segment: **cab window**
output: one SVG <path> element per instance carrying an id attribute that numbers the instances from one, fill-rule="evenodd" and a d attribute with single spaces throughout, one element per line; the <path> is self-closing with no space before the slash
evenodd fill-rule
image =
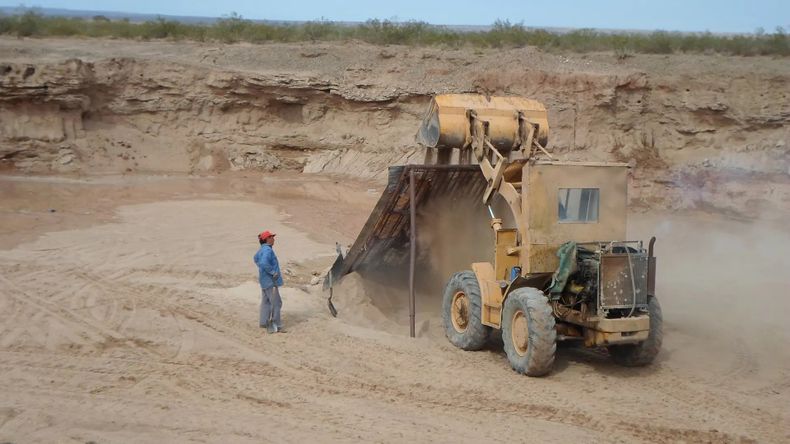
<path id="1" fill-rule="evenodd" d="M 599 189 L 595 188 L 560 188 L 558 195 L 558 219 L 560 223 L 596 223 L 598 220 L 599 198 Z"/>

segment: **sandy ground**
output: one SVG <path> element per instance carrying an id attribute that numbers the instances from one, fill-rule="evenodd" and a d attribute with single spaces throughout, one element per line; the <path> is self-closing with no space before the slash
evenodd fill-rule
<path id="1" fill-rule="evenodd" d="M 380 442 L 790 442 L 790 365 L 786 257 L 790 234 L 786 227 L 697 216 L 642 214 L 633 217 L 634 236 L 658 235 L 659 287 L 666 322 L 665 346 L 655 365 L 637 370 L 617 367 L 601 352 L 561 345 L 554 373 L 536 380 L 512 372 L 500 347 L 474 353 L 459 351 L 435 333 L 409 340 L 405 333 L 362 322 L 361 314 L 389 317 L 381 307 L 350 308 L 338 294 L 340 318 L 331 318 L 314 276 L 331 262 L 335 241 L 351 243 L 379 194 L 375 186 L 318 176 L 288 176 L 203 178 L 148 176 L 72 178 L 0 177 L 0 386 L 0 442 L 324 442 L 347 441 Z M 259 291 L 251 258 L 256 249 L 255 234 L 264 228 L 278 232 L 277 252 L 285 269 L 284 312 L 287 334 L 269 335 L 257 328 Z M 427 319 L 430 331 L 438 326 L 438 319 Z"/>

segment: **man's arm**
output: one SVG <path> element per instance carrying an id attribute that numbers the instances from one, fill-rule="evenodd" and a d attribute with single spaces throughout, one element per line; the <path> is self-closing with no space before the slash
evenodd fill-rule
<path id="1" fill-rule="evenodd" d="M 271 250 L 267 249 L 268 250 L 263 250 L 261 261 L 259 264 L 262 269 L 275 280 L 277 277 L 277 273 L 275 268 L 274 255 Z"/>

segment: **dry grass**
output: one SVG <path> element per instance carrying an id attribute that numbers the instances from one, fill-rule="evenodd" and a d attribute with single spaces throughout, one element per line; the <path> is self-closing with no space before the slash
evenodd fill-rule
<path id="1" fill-rule="evenodd" d="M 0 34 L 27 37 L 80 36 L 147 40 L 152 39 L 259 43 L 274 42 L 358 40 L 374 44 L 398 44 L 420 46 L 524 47 L 532 46 L 551 51 L 575 52 L 612 51 L 618 58 L 623 59 L 634 53 L 666 54 L 673 53 L 713 53 L 744 56 L 763 55 L 790 56 L 790 38 L 781 27 L 771 34 L 760 31 L 747 35 L 716 35 L 709 33 L 678 33 L 659 31 L 651 33 L 606 33 L 584 29 L 566 33 L 554 33 L 543 30 L 528 29 L 521 24 L 514 24 L 507 21 L 497 21 L 488 32 L 461 32 L 416 21 L 402 23 L 374 20 L 351 26 L 325 21 L 316 21 L 299 24 L 277 25 L 251 21 L 234 14 L 210 24 L 190 24 L 162 18 L 139 23 L 131 22 L 127 19 L 110 20 L 103 16 L 96 16 L 90 19 L 43 16 L 34 10 L 27 10 L 17 15 L 0 15 Z"/>

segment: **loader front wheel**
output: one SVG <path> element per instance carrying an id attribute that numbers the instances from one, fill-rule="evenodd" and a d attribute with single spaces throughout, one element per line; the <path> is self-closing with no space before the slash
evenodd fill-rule
<path id="1" fill-rule="evenodd" d="M 663 320 L 661 308 L 656 297 L 649 297 L 648 304 L 648 313 L 650 318 L 650 322 L 648 338 L 643 342 L 636 344 L 614 345 L 608 347 L 608 350 L 614 362 L 620 365 L 631 367 L 644 366 L 652 363 L 660 350 L 662 344 L 663 334 Z"/>
<path id="2" fill-rule="evenodd" d="M 508 296 L 503 307 L 502 330 L 502 337 L 506 354 L 511 365 L 517 372 L 531 376 L 543 376 L 550 372 L 553 366 L 556 349 L 556 339 L 555 320 L 551 308 L 545 295 L 538 289 L 525 287 L 514 290 Z"/>
<path id="3" fill-rule="evenodd" d="M 464 350 L 479 350 L 485 345 L 491 328 L 482 324 L 481 319 L 481 310 L 482 304 L 480 287 L 476 277 L 472 271 L 461 271 L 453 275 L 446 285 L 443 296 L 443 322 L 446 335 L 452 344 Z"/>

